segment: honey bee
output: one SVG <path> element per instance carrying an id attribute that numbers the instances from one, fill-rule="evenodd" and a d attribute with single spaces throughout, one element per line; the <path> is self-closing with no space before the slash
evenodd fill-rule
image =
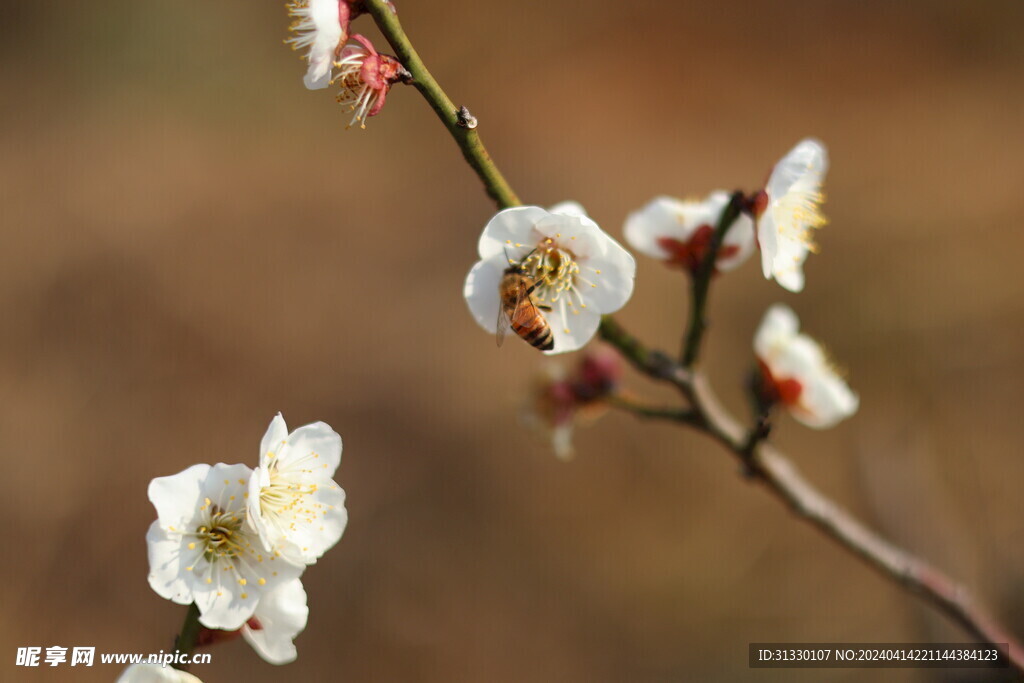
<path id="1" fill-rule="evenodd" d="M 500 302 L 497 326 L 497 343 L 500 347 L 510 327 L 525 341 L 540 350 L 546 351 L 554 349 L 554 338 L 550 326 L 540 311 L 550 311 L 551 307 L 538 304 L 532 295 L 537 283 L 523 269 L 522 262 L 515 263 L 508 259 L 511 264 L 505 271 L 499 285 L 499 296 Z"/>

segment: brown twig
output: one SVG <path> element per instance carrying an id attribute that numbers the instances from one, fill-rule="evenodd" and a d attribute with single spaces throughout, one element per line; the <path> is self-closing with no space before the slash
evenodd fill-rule
<path id="1" fill-rule="evenodd" d="M 807 481 L 792 462 L 770 443 L 756 441 L 751 449 L 751 433 L 720 404 L 705 376 L 698 372 L 690 372 L 679 366 L 669 368 L 644 362 L 653 352 L 646 350 L 631 337 L 623 340 L 621 328 L 611 320 L 600 327 L 602 338 L 618 348 L 623 343 L 623 353 L 637 369 L 657 380 L 668 381 L 677 387 L 692 404 L 691 418 L 685 422 L 712 436 L 739 459 L 745 471 L 789 507 L 791 511 L 874 568 L 909 591 L 918 594 L 959 623 L 974 636 L 1001 649 L 1004 643 L 1009 648 L 1004 653 L 1015 668 L 1024 673 L 1024 647 L 977 603 L 966 588 L 924 560 L 891 543 L 864 525 Z"/>

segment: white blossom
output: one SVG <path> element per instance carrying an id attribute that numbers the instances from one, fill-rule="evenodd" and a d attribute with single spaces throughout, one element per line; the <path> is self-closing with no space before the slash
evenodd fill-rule
<path id="1" fill-rule="evenodd" d="M 777 163 L 772 172 L 765 190 L 766 203 L 758 209 L 757 237 L 761 249 L 763 274 L 767 280 L 773 278 L 783 287 L 794 292 L 800 292 L 804 286 L 803 264 L 809 252 L 816 251 L 813 230 L 825 226 L 826 220 L 819 208 L 824 201 L 822 187 L 829 163 L 826 149 L 820 141 L 809 138 L 799 143 Z"/>
<path id="2" fill-rule="evenodd" d="M 169 666 L 164 667 L 158 664 L 148 663 L 131 664 L 124 670 L 116 683 L 203 683 L 199 678 L 187 672 L 176 669 Z"/>
<path id="3" fill-rule="evenodd" d="M 244 638 L 266 662 L 279 665 L 293 662 L 297 657 L 297 653 L 293 640 L 306 626 L 309 610 L 307 604 L 307 596 L 299 579 L 294 579 L 280 585 L 261 599 L 252 618 L 242 627 L 241 631 Z"/>
<path id="4" fill-rule="evenodd" d="M 278 414 L 272 421 L 262 440 L 260 448 L 260 463 L 249 482 L 248 517 L 258 531 L 266 549 L 282 553 L 290 561 L 301 564 L 312 564 L 340 539 L 347 523 L 344 492 L 332 479 L 341 459 L 342 438 L 323 422 L 303 426 L 290 433 L 282 416 Z"/>
<path id="5" fill-rule="evenodd" d="M 579 204 L 567 202 L 547 210 L 536 206 L 515 207 L 500 211 L 486 224 L 478 244 L 479 260 L 470 271 L 464 284 L 464 295 L 471 312 L 480 326 L 493 334 L 497 332 L 500 308 L 499 285 L 507 269 L 517 264 L 537 284 L 533 294 L 553 332 L 554 348 L 546 353 L 553 354 L 578 350 L 593 337 L 599 326 L 601 315 L 616 311 L 626 303 L 632 294 L 636 267 L 634 258 L 591 219 Z"/>
<path id="6" fill-rule="evenodd" d="M 290 29 L 295 35 L 285 41 L 295 50 L 307 50 L 306 57 L 308 64 L 308 69 L 303 82 L 310 89 L 325 89 L 331 81 L 331 68 L 341 46 L 347 37 L 350 9 L 347 0 L 291 0 L 287 5 L 289 15 L 294 18 Z"/>
<path id="7" fill-rule="evenodd" d="M 763 380 L 773 399 L 785 406 L 797 420 L 808 426 L 820 429 L 830 427 L 855 413 L 859 405 L 858 395 L 852 392 L 817 342 L 808 336 L 799 332 L 799 320 L 793 311 L 785 305 L 777 304 L 768 310 L 755 336 L 754 350 L 761 367 Z"/>
<path id="8" fill-rule="evenodd" d="M 703 201 L 681 200 L 665 196 L 657 197 L 641 209 L 630 214 L 625 223 L 624 232 L 627 240 L 634 249 L 649 256 L 692 271 L 703 261 L 723 211 L 730 201 L 730 193 L 719 190 L 711 193 Z M 724 238 L 717 255 L 716 266 L 719 271 L 728 271 L 743 263 L 755 248 L 753 222 L 748 215 L 741 214 L 736 219 Z"/>
<path id="9" fill-rule="evenodd" d="M 212 629 L 236 630 L 251 617 L 261 596 L 282 582 L 298 577 L 304 567 L 287 562 L 275 552 L 266 552 L 257 532 L 246 520 L 246 501 L 251 470 L 243 465 L 194 465 L 177 475 L 153 479 L 149 486 L 149 497 L 159 516 L 147 533 L 150 569 L 149 584 L 160 596 L 180 604 L 195 603 L 200 611 L 200 623 Z"/>

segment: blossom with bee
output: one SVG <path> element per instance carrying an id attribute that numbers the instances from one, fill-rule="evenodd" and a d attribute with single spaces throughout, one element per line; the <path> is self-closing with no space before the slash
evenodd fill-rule
<path id="1" fill-rule="evenodd" d="M 623 229 L 627 240 L 636 251 L 692 272 L 703 262 L 722 213 L 730 201 L 730 193 L 721 190 L 710 193 L 704 200 L 682 200 L 665 196 L 655 198 L 641 209 L 630 214 Z M 716 268 L 720 271 L 728 271 L 742 264 L 754 251 L 754 237 L 753 222 L 748 216 L 740 214 L 724 237 L 716 258 Z"/>
<path id="2" fill-rule="evenodd" d="M 282 416 L 278 414 L 272 421 L 261 442 L 259 465 L 254 472 L 248 486 L 248 518 L 258 531 L 265 549 L 282 555 L 292 562 L 303 565 L 312 564 L 340 539 L 347 524 L 345 493 L 332 478 L 341 461 L 342 439 L 327 423 L 319 422 L 301 427 L 290 433 Z"/>
<path id="3" fill-rule="evenodd" d="M 469 272 L 464 285 L 464 295 L 470 310 L 479 325 L 493 334 L 498 332 L 501 322 L 502 302 L 499 290 L 507 271 L 513 266 L 534 284 L 529 295 L 548 323 L 553 337 L 553 348 L 544 352 L 552 354 L 579 350 L 596 334 L 602 315 L 618 310 L 628 301 L 633 291 L 636 266 L 634 258 L 592 220 L 578 204 L 567 202 L 548 209 L 535 206 L 514 207 L 500 211 L 486 225 L 478 243 L 479 260 Z"/>
<path id="4" fill-rule="evenodd" d="M 154 478 L 147 493 L 159 516 L 147 533 L 150 567 L 149 584 L 160 596 L 180 604 L 196 603 L 200 613 L 199 622 L 208 628 L 237 630 L 252 616 L 261 597 L 280 584 L 300 576 L 305 566 L 289 562 L 278 553 L 267 551 L 257 529 L 248 522 L 246 506 L 252 470 L 243 465 L 193 465 L 176 475 Z"/>
<path id="5" fill-rule="evenodd" d="M 809 252 L 816 252 L 813 231 L 825 225 L 827 221 L 819 209 L 824 201 L 822 187 L 829 163 L 826 149 L 820 141 L 809 138 L 800 142 L 775 165 L 765 189 L 756 199 L 755 210 L 757 217 L 757 239 L 761 249 L 763 273 L 766 279 L 774 279 L 787 290 L 798 292 L 804 288 L 803 264 Z"/>
<path id="6" fill-rule="evenodd" d="M 306 50 L 307 72 L 304 77 L 304 83 L 308 89 L 322 89 L 327 87 L 331 80 L 332 65 L 339 56 L 343 44 L 347 41 L 350 22 L 352 17 L 352 8 L 347 0 L 291 0 L 287 5 L 289 15 L 294 18 L 290 29 L 295 35 L 284 41 L 296 50 Z"/>
<path id="7" fill-rule="evenodd" d="M 799 333 L 799 320 L 793 311 L 785 305 L 776 304 L 768 310 L 755 336 L 754 348 L 761 374 L 760 386 L 763 402 L 767 404 L 781 404 L 799 421 L 810 427 L 821 429 L 830 427 L 855 413 L 859 405 L 858 396 L 851 390 L 832 364 L 819 344 L 809 336 Z"/>

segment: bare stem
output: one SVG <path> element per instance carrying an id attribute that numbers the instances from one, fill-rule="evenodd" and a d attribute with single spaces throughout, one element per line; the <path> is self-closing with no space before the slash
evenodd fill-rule
<path id="1" fill-rule="evenodd" d="M 200 613 L 197 605 L 194 603 L 189 606 L 180 632 L 175 641 L 175 649 L 180 652 L 191 654 L 195 648 L 201 627 L 199 620 Z M 186 665 L 175 664 L 175 667 L 184 670 L 188 669 Z"/>
<path id="2" fill-rule="evenodd" d="M 608 404 L 623 411 L 631 413 L 639 417 L 662 419 L 684 423 L 691 422 L 694 418 L 693 412 L 687 409 L 675 407 L 650 405 L 638 401 L 621 393 L 609 394 L 604 399 Z"/>
<path id="3" fill-rule="evenodd" d="M 423 96 L 444 124 L 460 148 L 466 160 L 480 178 L 488 194 L 500 208 L 519 206 L 521 202 L 494 163 L 483 144 L 476 128 L 466 127 L 465 114 L 460 118 L 460 108 L 454 104 L 427 69 L 405 33 L 396 14 L 384 0 L 365 0 L 365 6 L 403 65 L 412 75 L 412 83 Z"/>
<path id="4" fill-rule="evenodd" d="M 967 590 L 942 572 L 871 531 L 811 485 L 782 453 L 769 444 L 751 438 L 746 428 L 720 406 L 703 376 L 692 371 L 707 324 L 705 310 L 717 252 L 727 231 L 742 209 L 742 195 L 735 193 L 723 212 L 710 249 L 694 277 L 693 303 L 680 364 L 662 352 L 648 349 L 609 316 L 603 316 L 599 332 L 603 339 L 615 347 L 634 367 L 652 378 L 673 384 L 691 404 L 690 410 L 654 409 L 636 404 L 617 406 L 643 416 L 665 418 L 692 425 L 713 437 L 740 459 L 749 473 L 796 514 L 893 581 L 926 599 L 978 638 L 997 647 L 1008 643 L 1010 663 L 1024 673 L 1024 648 L 972 600 Z M 491 159 L 474 128 L 465 127 L 465 117 L 429 73 L 404 32 L 396 15 L 383 0 L 365 0 L 365 6 L 407 70 L 412 74 L 414 84 L 440 118 L 500 209 L 521 204 L 518 198 Z M 198 628 L 197 611 L 193 634 L 188 617 L 179 640 L 179 649 L 193 647 Z"/>

